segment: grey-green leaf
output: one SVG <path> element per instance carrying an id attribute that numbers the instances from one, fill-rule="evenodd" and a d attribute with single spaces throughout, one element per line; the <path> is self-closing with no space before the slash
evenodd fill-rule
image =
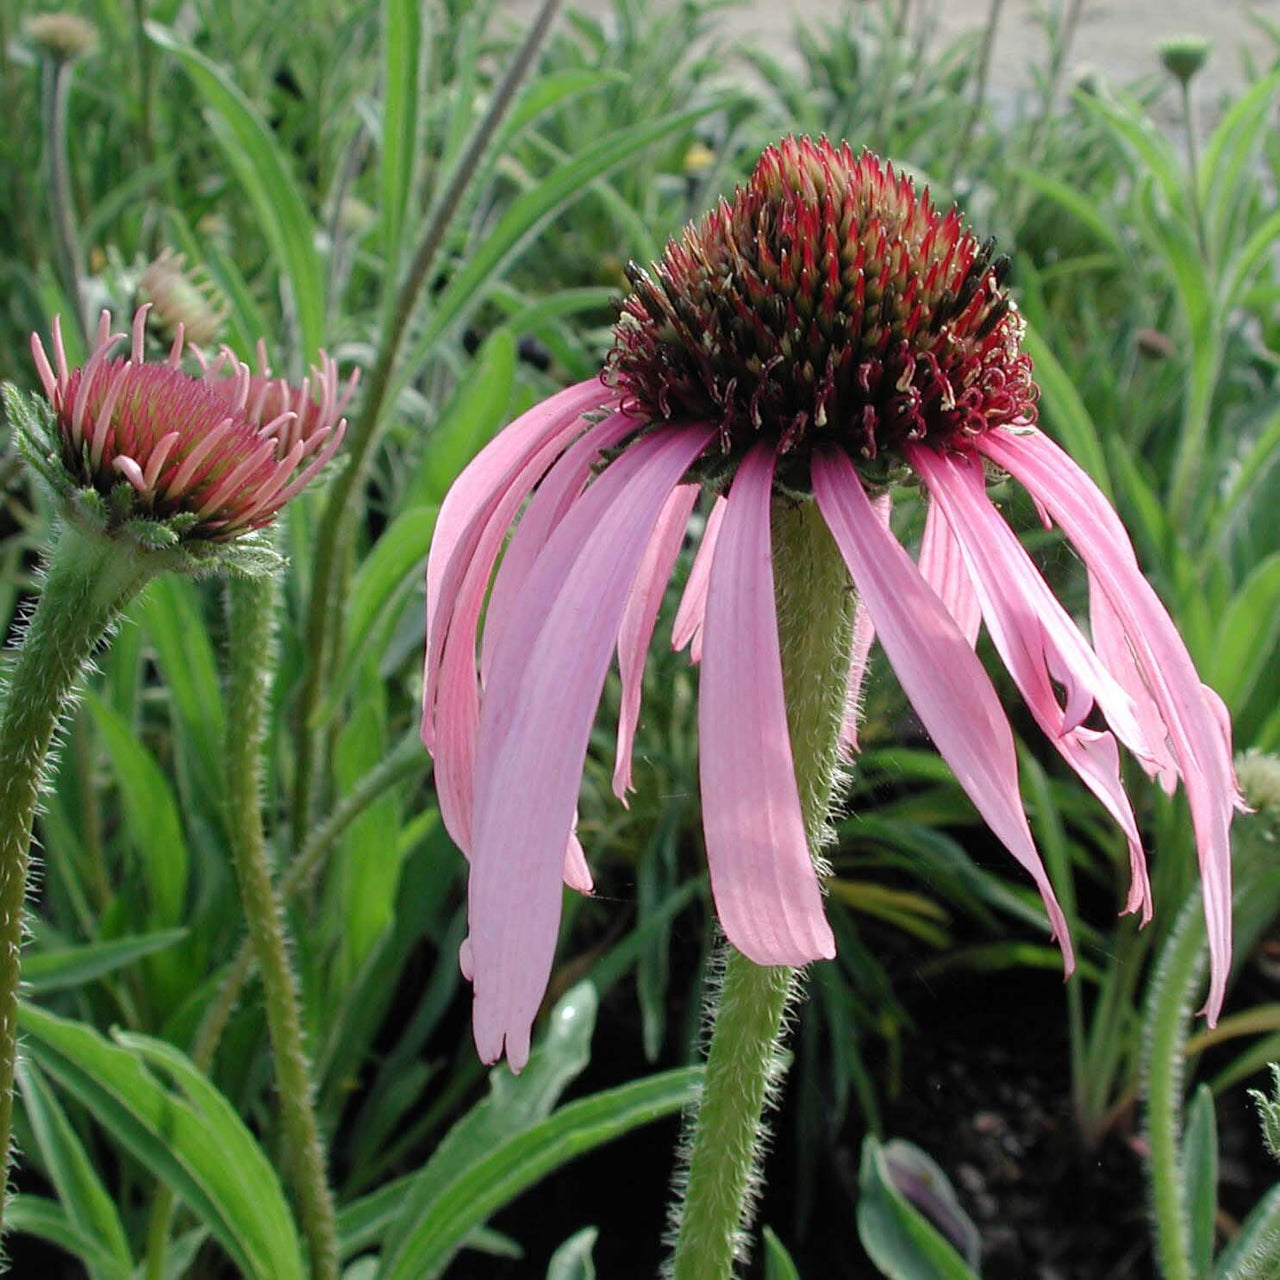
<path id="1" fill-rule="evenodd" d="M 871 1260 L 888 1280 L 976 1280 L 976 1275 L 947 1241 L 907 1200 L 897 1188 L 890 1177 L 881 1146 L 872 1135 L 864 1140 L 860 1176 L 860 1196 L 857 1208 L 858 1235 Z"/>

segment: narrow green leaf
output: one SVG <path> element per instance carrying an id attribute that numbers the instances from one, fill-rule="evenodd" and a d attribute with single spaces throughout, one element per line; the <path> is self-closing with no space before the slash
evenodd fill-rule
<path id="1" fill-rule="evenodd" d="M 314 360 L 323 341 L 324 313 L 323 276 L 315 245 L 315 224 L 284 154 L 267 124 L 225 71 L 160 23 L 144 23 L 149 39 L 178 58 L 204 102 L 208 124 L 252 204 L 283 275 L 292 290 L 305 358 Z"/>
<path id="2" fill-rule="evenodd" d="M 1180 210 L 1185 209 L 1185 189 L 1182 172 L 1175 152 L 1169 141 L 1143 112 L 1141 106 L 1130 96 L 1118 91 L 1108 98 L 1077 91 L 1073 97 L 1077 105 L 1103 122 L 1123 148 L 1141 160 L 1151 174 L 1159 183 L 1170 206 Z"/>
<path id="3" fill-rule="evenodd" d="M 143 863 L 142 879 L 149 897 L 151 922 L 161 926 L 172 925 L 181 918 L 186 895 L 189 858 L 178 809 L 170 784 L 150 753 L 139 743 L 125 719 L 92 692 L 85 697 L 121 792 L 129 833 Z"/>
<path id="4" fill-rule="evenodd" d="M 403 362 L 395 392 L 426 363 L 439 336 L 500 277 L 504 268 L 529 244 L 548 221 L 583 194 L 593 180 L 625 162 L 659 140 L 686 127 L 723 104 L 723 100 L 711 100 L 701 106 L 623 128 L 589 144 L 533 187 L 513 200 L 484 241 L 473 250 L 439 297 L 410 354 Z"/>
<path id="5" fill-rule="evenodd" d="M 786 1248 L 771 1227 L 765 1226 L 763 1231 L 765 1270 L 765 1280 L 800 1280 L 800 1272 Z"/>
<path id="6" fill-rule="evenodd" d="M 528 83 L 504 120 L 491 145 L 491 153 L 498 157 L 505 151 L 513 139 L 538 119 L 575 98 L 589 92 L 626 82 L 628 75 L 618 70 L 591 68 L 567 68 L 547 72 Z"/>
<path id="7" fill-rule="evenodd" d="M 597 1004 L 595 988 L 583 982 L 566 994 L 553 1010 L 546 1033 L 519 1078 L 502 1066 L 489 1073 L 489 1095 L 469 1111 L 446 1135 L 402 1198 L 395 1226 L 387 1237 L 384 1250 L 384 1273 L 392 1274 L 391 1265 L 406 1253 L 413 1234 L 431 1221 L 437 1199 L 502 1142 L 548 1117 L 564 1088 L 587 1066 Z M 415 1280 L 421 1280 L 420 1273 L 412 1273 Z"/>
<path id="8" fill-rule="evenodd" d="M 360 567 L 347 598 L 345 637 L 347 651 L 341 668 L 332 681 L 325 701 L 317 710 L 314 721 L 316 727 L 326 724 L 344 703 L 371 648 L 370 641 L 382 625 L 395 616 L 398 608 L 408 592 L 418 581 L 429 550 L 438 508 L 419 506 L 404 510 L 382 534 Z"/>
<path id="9" fill-rule="evenodd" d="M 132 1262 L 126 1235 L 114 1203 L 94 1168 L 78 1136 L 40 1071 L 28 1062 L 18 1062 L 17 1081 L 21 1091 L 22 1103 L 47 1173 L 57 1192 L 60 1203 L 72 1225 L 89 1238 L 120 1267 L 128 1268 Z M 95 1260 L 84 1257 L 95 1280 L 114 1269 L 99 1267 Z"/>
<path id="10" fill-rule="evenodd" d="M 73 947 L 48 950 L 34 949 L 24 955 L 22 973 L 24 985 L 33 992 L 39 994 L 68 989 L 78 989 L 141 958 L 172 947 L 186 938 L 188 931 L 184 928 L 174 928 L 141 935 L 124 937 Z"/>
<path id="11" fill-rule="evenodd" d="M 1019 180 L 1072 216 L 1119 255 L 1124 253 L 1123 242 L 1113 223 L 1103 216 L 1095 202 L 1077 188 L 1045 172 L 1024 167 L 1015 167 L 1014 172 Z"/>
<path id="12" fill-rule="evenodd" d="M 1212 1272 L 1212 1280 L 1274 1280 L 1280 1261 L 1280 1185 L 1276 1185 L 1260 1200 L 1246 1218 L 1236 1236 L 1220 1255 Z"/>
<path id="13" fill-rule="evenodd" d="M 14 1232 L 35 1236 L 64 1250 L 83 1261 L 97 1280 L 133 1280 L 132 1270 L 113 1257 L 98 1240 L 75 1224 L 59 1204 L 46 1198 L 30 1195 L 14 1195 L 5 1207 L 6 1228 Z"/>
<path id="14" fill-rule="evenodd" d="M 259 1280 L 303 1280 L 304 1272 L 297 1235 L 275 1172 L 231 1106 L 173 1046 L 132 1035 L 113 1045 L 92 1028 L 23 1003 L 18 1017 L 34 1061 L 86 1107 L 111 1136 L 172 1189 L 209 1229 L 244 1275 Z M 179 1086 L 180 1094 L 165 1088 L 145 1066 L 147 1060 L 160 1064 Z"/>
<path id="15" fill-rule="evenodd" d="M 218 663 L 201 610 L 199 592 L 191 581 L 171 574 L 154 580 L 142 602 L 139 619 L 150 638 L 167 692 L 171 697 L 180 733 L 193 746 L 200 788 L 211 798 L 213 811 L 220 811 L 223 786 L 222 756 L 225 737 L 225 710 Z"/>
<path id="16" fill-rule="evenodd" d="M 1274 658 L 1280 634 L 1280 552 L 1274 552 L 1255 567 L 1232 599 L 1218 626 L 1213 649 L 1211 675 L 1208 682 L 1222 697 L 1233 714 L 1239 713 L 1247 703 L 1260 678 Z"/>
<path id="17" fill-rule="evenodd" d="M 1041 389 L 1040 405 L 1045 412 L 1049 430 L 1110 498 L 1112 491 L 1111 481 L 1101 440 L 1089 412 L 1070 378 L 1051 350 L 1035 329 L 1028 325 L 1024 337 L 1024 347 L 1033 360 L 1035 377 Z"/>
<path id="18" fill-rule="evenodd" d="M 860 1195 L 856 1214 L 859 1237 L 867 1253 L 882 1275 L 892 1280 L 977 1280 L 975 1274 L 937 1230 L 907 1201 L 891 1180 L 880 1143 L 869 1134 L 863 1144 L 860 1177 Z"/>
<path id="19" fill-rule="evenodd" d="M 379 1273 L 380 1280 L 426 1280 L 439 1276 L 471 1229 L 488 1218 L 529 1187 L 579 1155 L 643 1125 L 679 1112 L 694 1100 L 703 1074 L 698 1067 L 663 1073 L 582 1099 L 559 1109 L 549 1119 L 497 1145 L 487 1156 L 449 1184 L 433 1205 L 430 1213 L 418 1221 L 395 1257 Z"/>
<path id="20" fill-rule="evenodd" d="M 1190 1108 L 1183 1139 L 1182 1152 L 1187 1190 L 1187 1209 L 1190 1222 L 1192 1275 L 1206 1276 L 1212 1259 L 1217 1207 L 1218 1153 L 1217 1133 L 1212 1092 L 1207 1084 L 1200 1084 Z"/>
<path id="21" fill-rule="evenodd" d="M 1200 197 L 1203 206 L 1217 216 L 1222 201 L 1234 195 L 1239 189 L 1241 172 L 1265 135 L 1272 99 L 1280 88 L 1280 68 L 1260 79 L 1238 98 L 1225 113 L 1206 144 L 1200 171 Z"/>
<path id="22" fill-rule="evenodd" d="M 382 124 L 382 200 L 386 234 L 386 258 L 388 274 L 394 280 L 399 265 L 403 224 L 416 161 L 422 51 L 422 15 L 425 7 L 417 0 L 383 0 L 383 34 L 384 78 Z"/>

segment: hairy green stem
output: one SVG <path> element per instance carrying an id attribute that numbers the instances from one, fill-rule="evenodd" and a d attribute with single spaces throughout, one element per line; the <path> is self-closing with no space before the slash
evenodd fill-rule
<path id="1" fill-rule="evenodd" d="M 387 317 L 374 367 L 366 384 L 360 411 L 347 438 L 348 464 L 332 485 L 318 528 L 305 634 L 308 659 L 300 686 L 295 717 L 295 774 L 291 802 L 295 848 L 299 848 L 309 825 L 319 752 L 313 721 L 330 655 L 332 629 L 341 615 L 334 602 L 342 597 L 341 582 L 346 572 L 345 547 L 383 421 L 385 403 L 411 317 L 455 215 L 486 150 L 542 44 L 563 0 L 545 0 L 436 204 L 425 231 Z"/>
<path id="2" fill-rule="evenodd" d="M 712 1030 L 704 1083 L 688 1143 L 688 1168 L 682 1201 L 672 1209 L 677 1241 L 669 1270 L 672 1280 L 731 1280 L 736 1261 L 746 1261 L 747 1234 L 759 1181 L 765 1107 L 776 1100 L 785 1067 L 779 1051 L 788 1007 L 797 997 L 799 971 L 784 967 L 759 967 L 725 944 L 720 980 L 712 994 Z M 839 734 L 844 712 L 852 626 L 853 595 L 845 564 L 814 503 L 776 499 L 773 508 L 772 549 L 783 680 L 795 773 L 810 850 L 816 861 L 830 838 L 828 813 L 840 777 Z"/>
<path id="3" fill-rule="evenodd" d="M 280 880 L 279 896 L 287 904 L 314 880 L 330 851 L 350 825 L 385 791 L 426 768 L 423 749 L 416 729 L 410 731 L 375 768 L 370 771 L 314 830 L 300 853 L 296 855 Z M 227 1023 L 238 1004 L 246 983 L 254 971 L 255 956 L 252 944 L 246 939 L 225 971 L 221 983 L 200 1024 L 193 1044 L 192 1059 L 203 1071 L 210 1066 Z"/>
<path id="4" fill-rule="evenodd" d="M 335 1211 L 327 1176 L 325 1155 L 313 1104 L 313 1090 L 299 1006 L 299 984 L 291 964 L 282 905 L 273 880 L 263 829 L 261 802 L 261 757 L 267 721 L 274 624 L 279 591 L 278 580 L 274 577 L 231 580 L 228 589 L 230 621 L 230 661 L 226 763 L 228 830 L 251 945 L 261 971 L 268 1028 L 279 1095 L 289 1169 L 299 1205 L 301 1224 L 307 1243 L 313 1280 L 337 1280 L 338 1270 Z"/>
<path id="5" fill-rule="evenodd" d="M 1162 953 L 1154 979 L 1144 1029 L 1144 1047 L 1147 1102 L 1148 1167 L 1151 1185 L 1156 1249 L 1163 1280 L 1193 1280 L 1190 1228 L 1180 1147 L 1188 1010 L 1204 980 L 1207 964 L 1201 897 L 1197 890 L 1185 902 Z"/>
<path id="6" fill-rule="evenodd" d="M 40 597 L 9 673 L 0 730 L 0 1160 L 7 1191 L 16 1052 L 16 1026 L 26 894 L 33 820 L 58 726 L 68 712 L 96 645 L 109 633 L 120 612 L 144 586 L 150 573 L 135 555 L 105 539 L 65 525 L 53 549 Z"/>

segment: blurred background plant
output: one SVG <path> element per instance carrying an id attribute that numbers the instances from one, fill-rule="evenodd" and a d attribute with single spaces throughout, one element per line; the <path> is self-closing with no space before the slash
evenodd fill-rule
<path id="1" fill-rule="evenodd" d="M 261 334 L 278 369 L 297 378 L 320 345 L 365 373 L 344 475 L 294 505 L 265 765 L 268 826 L 292 923 L 348 1276 L 580 1276 L 654 1273 L 675 1118 L 694 1083 L 704 953 L 712 943 L 696 799 L 695 672 L 681 654 L 650 663 L 630 809 L 609 795 L 615 716 L 599 720 L 579 828 L 596 873 L 596 897 L 570 895 L 542 1056 L 518 1082 L 476 1064 L 456 956 L 463 926 L 464 865 L 439 825 L 417 726 L 424 561 L 438 504 L 455 475 L 498 428 L 546 392 L 599 367 L 627 260 L 655 258 L 666 238 L 745 175 L 761 148 L 784 130 L 827 132 L 886 154 L 1010 248 L 1048 427 L 1111 494 L 1207 680 L 1231 709 L 1238 748 L 1280 752 L 1280 29 L 1261 20 L 1230 99 L 1211 97 L 1196 61 L 1236 59 L 1228 48 L 1165 47 L 1145 79 L 1124 88 L 1073 68 L 1084 4 L 1063 0 L 1040 11 L 1041 45 L 1017 94 L 993 76 L 992 45 L 1009 14 L 994 0 L 970 35 L 937 40 L 927 3 L 851 3 L 795 33 L 793 49 L 736 40 L 737 3 L 610 0 L 528 36 L 534 9 L 487 0 L 96 2 L 53 15 L 0 3 L 0 103 L 11 126 L 0 139 L 0 377 L 31 386 L 26 336 L 61 311 L 73 360 L 85 354 L 74 319 L 151 300 L 157 350 L 176 325 L 251 362 Z M 767 1275 L 825 1274 L 851 1256 L 853 1200 L 872 1263 L 894 1276 L 875 1230 L 904 1230 L 903 1187 L 933 1176 L 897 1137 L 933 1153 L 982 1245 L 973 1255 L 953 1213 L 949 1240 L 986 1277 L 1157 1275 L 1143 1219 L 1143 1012 L 1156 1004 L 1155 961 L 1187 938 L 1178 914 L 1196 879 L 1185 808 L 1137 775 L 1127 779 L 1152 856 L 1157 918 L 1145 931 L 1118 917 L 1128 868 L 1123 841 L 1030 731 L 1021 755 L 1026 799 L 1082 957 L 1066 990 L 1039 912 L 876 664 L 831 889 L 840 959 L 813 972 L 765 1207 Z M 9 1246 L 19 1275 L 294 1275 L 294 1220 L 272 1168 L 280 1147 L 265 1028 L 228 860 L 223 778 L 225 625 L 216 586 L 165 579 L 134 608 L 74 721 L 40 827 L 45 869 L 26 962 L 28 1055 L 19 1120 L 24 1167 Z M 1184 1045 L 1217 1102 L 1215 1129 L 1198 1094 L 1177 1151 L 1220 1149 L 1221 1197 L 1198 1191 L 1194 1249 L 1229 1235 L 1268 1185 L 1245 1096 L 1280 1050 L 1275 835 L 1263 841 L 1227 1019 Z M 0 613 L 13 624 L 29 598 L 53 508 L 20 471 L 7 435 L 0 441 Z M 1010 491 L 1008 501 L 1056 592 L 1084 613 L 1085 575 Z M 909 538 L 921 515 L 909 498 L 893 514 Z M 616 1137 L 619 1141 L 559 1173 L 560 1163 Z"/>

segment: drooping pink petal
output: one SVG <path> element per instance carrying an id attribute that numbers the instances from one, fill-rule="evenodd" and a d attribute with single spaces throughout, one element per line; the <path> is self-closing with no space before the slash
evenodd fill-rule
<path id="1" fill-rule="evenodd" d="M 847 753 L 859 752 L 858 728 L 861 711 L 861 690 L 875 637 L 875 629 L 870 613 L 859 595 L 855 605 L 849 672 L 846 681 L 845 709 L 841 727 L 841 744 Z M 873 510 L 883 526 L 888 529 L 892 514 L 892 496 L 889 491 L 872 498 Z"/>
<path id="2" fill-rule="evenodd" d="M 423 740 L 430 750 L 434 731 L 433 699 L 443 631 L 447 629 L 454 600 L 442 597 L 446 572 L 460 549 L 465 564 L 474 553 L 474 545 L 496 507 L 513 488 L 518 491 L 517 509 L 551 460 L 582 430 L 581 415 L 607 401 L 608 393 L 594 379 L 569 388 L 549 398 L 505 428 L 460 473 L 443 500 L 433 533 L 426 574 L 426 646 Z M 463 574 L 458 570 L 454 583 L 461 584 Z"/>
<path id="3" fill-rule="evenodd" d="M 1233 734 L 1229 709 L 1220 695 L 1210 685 L 1202 684 L 1201 688 L 1203 696 L 1218 726 L 1222 736 L 1226 755 L 1232 764 L 1233 806 L 1238 812 L 1249 813 L 1255 812 L 1241 791 L 1234 767 Z"/>
<path id="4" fill-rule="evenodd" d="M 918 566 L 922 577 L 931 586 L 954 620 L 971 648 L 975 647 L 982 620 L 982 610 L 965 565 L 958 542 L 947 519 L 935 500 L 928 504 L 924 533 L 918 558 Z"/>
<path id="5" fill-rule="evenodd" d="M 1138 670 L 1168 731 L 1169 744 L 1185 785 L 1197 842 L 1211 962 L 1209 995 L 1204 1010 L 1211 1025 L 1215 1023 L 1223 1001 L 1230 963 L 1232 930 L 1229 828 L 1235 791 L 1232 761 L 1215 711 L 1207 700 L 1191 659 L 1166 610 L 1139 569 L 1131 544 L 1117 516 L 1087 474 L 1063 451 L 1036 430 L 1011 431 L 1001 429 L 976 438 L 976 447 L 1034 492 L 1079 552 L 1113 609 Z"/>
<path id="6" fill-rule="evenodd" d="M 1090 674 L 1110 681 L 1097 662 L 1074 664 L 1083 671 L 1083 714 L 1060 707 L 1053 681 L 1068 684 L 1072 677 L 1061 674 L 1072 664 L 1051 661 L 1058 650 L 1049 629 L 1056 626 L 1063 645 L 1085 644 L 1064 613 L 1049 605 L 1040 589 L 1044 584 L 1030 557 L 987 497 L 981 463 L 973 458 L 916 447 L 908 451 L 908 460 L 927 483 L 933 504 L 952 531 L 962 564 L 995 646 L 1041 729 L 1119 825 L 1127 840 L 1131 872 L 1126 911 L 1141 910 L 1145 925 L 1152 913 L 1150 885 L 1136 820 L 1121 781 L 1118 748 L 1111 734 L 1085 729 L 1078 721 L 1091 710 L 1095 692 L 1087 682 Z"/>
<path id="7" fill-rule="evenodd" d="M 496 650 L 484 698 L 477 746 L 475 832 L 469 889 L 469 913 L 475 981 L 474 1034 L 481 1059 L 495 1062 L 504 1050 L 514 1071 L 527 1061 L 531 1028 L 551 971 L 561 907 L 560 882 L 593 718 L 617 638 L 631 584 L 668 496 L 714 434 L 710 429 L 668 428 L 639 439 L 604 471 L 558 525 L 534 566 Z"/>
<path id="8" fill-rule="evenodd" d="M 879 639 L 913 707 L 984 820 L 1036 882 L 1069 975 L 1075 963 L 1066 923 L 1031 836 L 1018 790 L 1016 756 L 1011 730 L 987 674 L 955 623 L 900 544 L 879 521 L 848 456 L 837 450 L 816 453 L 812 465 L 814 492 L 823 515 L 845 559 L 857 589 L 872 614 Z"/>
<path id="9" fill-rule="evenodd" d="M 570 833 L 566 846 L 561 878 L 567 886 L 580 893 L 589 894 L 593 891 L 594 882 L 580 841 L 575 830 Z M 574 823 L 575 829 L 577 820 L 575 815 Z"/>
<path id="10" fill-rule="evenodd" d="M 476 669 L 476 633 L 495 559 L 509 527 L 534 480 L 548 464 L 550 451 L 564 444 L 561 436 L 553 436 L 527 462 L 516 479 L 479 508 L 460 538 L 441 585 L 440 598 L 442 607 L 434 638 L 439 650 L 436 679 L 432 682 L 430 664 L 424 699 L 424 726 L 430 720 L 435 734 L 427 744 L 435 759 L 435 783 L 442 819 L 452 838 L 465 855 L 470 853 L 473 831 L 475 747 L 480 714 L 480 700 Z M 569 449 L 575 455 L 597 459 L 601 450 L 616 442 L 620 427 L 617 415 L 589 428 Z M 428 648 L 428 665 L 434 655 Z M 577 429 L 572 422 L 564 430 Z"/>
<path id="11" fill-rule="evenodd" d="M 1089 573 L 1089 605 L 1090 627 L 1095 649 L 1103 663 L 1131 699 L 1147 751 L 1139 756 L 1139 761 L 1148 776 L 1157 780 L 1165 794 L 1172 796 L 1176 790 L 1179 777 L 1178 765 L 1169 748 L 1168 732 L 1160 712 L 1137 665 L 1119 616 L 1095 575 Z"/>
<path id="12" fill-rule="evenodd" d="M 699 492 L 698 485 L 679 485 L 672 493 L 660 517 L 633 584 L 622 619 L 618 643 L 618 654 L 621 694 L 615 763 L 612 787 L 617 798 L 627 805 L 627 794 L 632 788 L 632 751 L 641 703 L 645 662 L 657 617 L 673 567 L 680 551 L 689 517 Z"/>
<path id="13" fill-rule="evenodd" d="M 673 626 L 672 647 L 677 652 L 693 642 L 691 661 L 695 664 L 700 660 L 701 650 L 700 634 L 705 611 L 708 581 L 720 528 L 724 516 L 726 499 L 720 494 L 714 501 L 679 604 Z"/>
<path id="14" fill-rule="evenodd" d="M 522 514 L 504 553 L 489 597 L 481 646 L 481 683 L 487 681 L 494 651 L 532 567 L 551 534 L 581 493 L 605 453 L 641 425 L 636 420 L 616 412 L 578 438 L 561 456 L 542 481 Z"/>
<path id="15" fill-rule="evenodd" d="M 704 832 L 713 894 L 720 922 L 731 944 L 760 965 L 799 965 L 835 955 L 835 940 L 823 911 L 821 891 L 808 846 L 791 750 L 784 695 L 771 558 L 770 503 L 776 454 L 770 442 L 757 444 L 739 466 L 729 494 L 708 582 L 699 695 L 699 760 Z"/>

